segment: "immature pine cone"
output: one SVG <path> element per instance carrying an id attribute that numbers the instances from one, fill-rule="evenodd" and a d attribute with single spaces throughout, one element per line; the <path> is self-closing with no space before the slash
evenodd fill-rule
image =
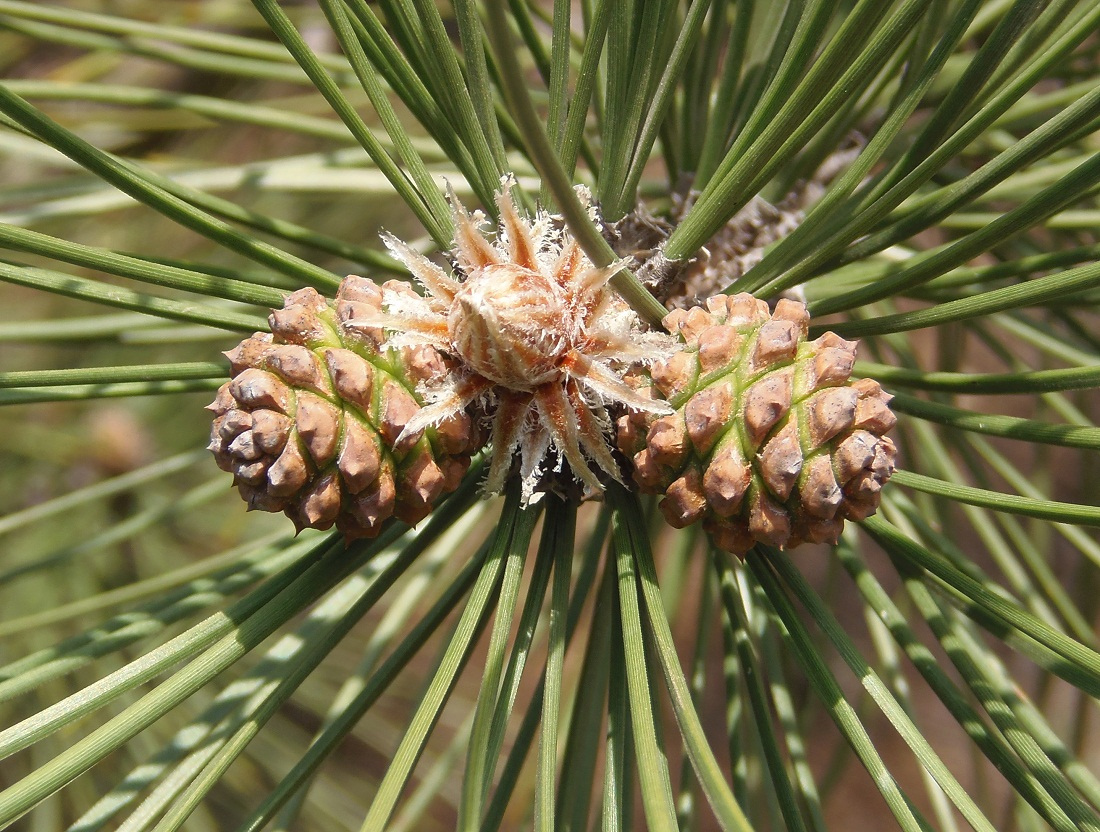
<path id="1" fill-rule="evenodd" d="M 401 294 L 384 287 L 381 313 L 359 315 L 350 325 L 385 328 L 392 346 L 418 344 L 433 348 L 454 361 L 455 372 L 420 388 L 428 404 L 405 428 L 414 431 L 473 408 L 486 415 L 492 449 L 483 491 L 492 495 L 503 490 L 517 454 L 522 504 L 547 488 L 572 491 L 575 479 L 590 496 L 601 494 L 607 479 L 620 480 L 620 466 L 609 443 L 609 407 L 660 414 L 670 412 L 668 404 L 640 394 L 623 379 L 625 369 L 671 353 L 677 339 L 645 328 L 635 312 L 607 285 L 623 263 L 597 268 L 555 216 L 541 212 L 534 220 L 523 216 L 512 198 L 513 177 L 505 176 L 496 199 L 500 220 L 496 235 L 487 232 L 481 211 L 470 212 L 450 193 L 455 231 L 451 269 L 444 269 L 388 234 L 382 239 L 424 289 L 424 295 Z"/>
<path id="2" fill-rule="evenodd" d="M 807 343 L 808 314 L 803 303 L 781 299 L 771 315 L 766 302 L 741 294 L 709 298 L 706 309 L 676 310 L 665 317 L 665 327 L 682 340 L 683 348 L 669 359 L 656 362 L 639 384 L 653 383 L 651 394 L 665 398 L 676 408 L 675 413 L 655 419 L 636 413 L 618 418 L 617 445 L 634 463 L 634 478 L 643 491 L 666 494 L 659 507 L 669 523 L 678 529 L 701 520 L 717 547 L 742 556 L 757 541 L 787 549 L 802 542 L 837 542 L 845 518 L 863 519 L 876 511 L 882 486 L 893 472 L 897 449 L 885 435 L 897 421 L 887 405 L 890 398 L 872 379 L 849 382 L 857 346 L 830 332 Z"/>
<path id="3" fill-rule="evenodd" d="M 251 509 L 286 512 L 299 530 L 306 527 L 326 529 L 335 524 L 349 540 L 377 535 L 383 522 L 393 516 L 412 525 L 427 515 L 437 497 L 456 488 L 482 442 L 477 426 L 465 412 L 457 413 L 435 426 L 401 437 L 404 426 L 421 408 L 415 386 L 451 371 L 450 361 L 428 345 L 382 350 L 382 330 L 347 326 L 346 321 L 380 309 L 382 291 L 369 279 L 351 276 L 341 282 L 334 309 L 311 287 L 296 291 L 269 318 L 272 333 L 256 333 L 228 353 L 232 375 L 209 408 L 215 413 L 209 447 L 221 469 L 234 473 L 234 483 Z M 385 285 L 389 291 L 413 293 L 409 286 L 395 281 Z"/>

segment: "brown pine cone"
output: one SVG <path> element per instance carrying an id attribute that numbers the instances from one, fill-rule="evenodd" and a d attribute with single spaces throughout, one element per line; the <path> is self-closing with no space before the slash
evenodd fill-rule
<path id="1" fill-rule="evenodd" d="M 381 305 L 381 291 L 371 280 L 350 275 L 342 282 L 333 306 L 311 287 L 295 291 L 269 318 L 271 333 L 257 333 L 226 354 L 231 363 L 231 380 L 221 387 L 209 409 L 215 413 L 209 447 L 221 469 L 234 473 L 234 482 L 250 509 L 285 512 L 299 528 L 340 528 L 348 540 L 375 536 L 389 516 L 413 525 L 429 513 L 437 497 L 456 489 L 483 440 L 475 420 L 461 412 L 430 429 L 402 436 L 404 426 L 423 406 L 416 387 L 450 371 L 450 360 L 428 345 L 382 350 L 382 330 L 348 326 L 348 322 Z M 393 280 L 386 289 L 412 293 L 407 285 Z"/>
<path id="2" fill-rule="evenodd" d="M 634 463 L 633 477 L 644 492 L 666 494 L 659 507 L 669 523 L 678 529 L 701 520 L 718 548 L 742 556 L 757 541 L 788 549 L 804 541 L 836 543 L 846 518 L 862 519 L 877 511 L 882 486 L 895 470 L 896 446 L 885 435 L 897 421 L 887 405 L 891 397 L 873 380 L 849 381 L 857 346 L 832 333 L 807 342 L 808 314 L 803 303 L 780 299 L 773 314 L 765 302 L 743 294 L 709 298 L 706 308 L 673 311 L 664 320 L 667 330 L 680 336 L 683 348 L 666 360 L 656 362 L 638 383 L 676 407 L 676 413 L 655 419 L 632 413 L 617 421 L 617 445 Z"/>

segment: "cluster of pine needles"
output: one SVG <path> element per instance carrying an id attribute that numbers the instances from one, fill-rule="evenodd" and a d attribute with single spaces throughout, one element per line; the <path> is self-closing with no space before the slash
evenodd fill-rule
<path id="1" fill-rule="evenodd" d="M 626 830 L 1100 830 L 1097 705 L 1100 694 L 1100 480 L 1097 384 L 1100 380 L 1100 6 L 1090 0 L 379 0 L 0 1 L 0 762 L 0 828 L 35 830 Z M 653 499 L 615 485 L 602 501 L 524 500 L 514 479 L 495 500 L 481 499 L 484 458 L 415 529 L 390 520 L 376 539 L 352 542 L 245 509 L 207 453 L 208 402 L 229 372 L 220 352 L 267 326 L 267 313 L 304 286 L 331 298 L 345 275 L 409 279 L 378 238 L 384 228 L 439 263 L 454 241 L 448 186 L 495 221 L 494 192 L 513 173 L 522 210 L 555 212 L 598 269 L 620 256 L 612 242 L 633 239 L 635 269 L 618 272 L 611 285 L 644 321 L 666 313 L 650 291 L 694 266 L 707 291 L 805 298 L 814 339 L 827 329 L 860 344 L 854 377 L 875 379 L 892 395 L 899 466 L 875 515 L 848 524 L 837 545 L 755 546 L 741 559 L 715 550 L 700 528 L 668 529 Z"/>

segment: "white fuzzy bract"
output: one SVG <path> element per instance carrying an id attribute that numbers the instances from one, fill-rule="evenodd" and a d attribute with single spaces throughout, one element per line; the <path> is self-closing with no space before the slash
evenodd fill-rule
<path id="1" fill-rule="evenodd" d="M 626 264 L 621 261 L 603 269 L 594 266 L 556 216 L 540 213 L 533 222 L 521 216 L 511 196 L 512 177 L 505 177 L 496 199 L 501 222 L 494 240 L 485 235 L 482 212 L 468 212 L 451 192 L 456 232 L 451 256 L 456 272 L 449 273 L 393 236 L 384 234 L 385 244 L 424 288 L 425 294 L 386 288 L 380 314 L 348 323 L 386 329 L 391 347 L 424 342 L 457 359 L 460 369 L 420 390 L 428 404 L 406 427 L 407 432 L 421 430 L 475 404 L 490 422 L 492 453 L 485 488 L 490 494 L 500 492 L 518 449 L 523 497 L 528 502 L 547 471 L 560 470 L 564 461 L 589 494 L 601 492 L 602 482 L 590 463 L 616 481 L 622 481 L 609 441 L 608 406 L 657 413 L 670 413 L 669 404 L 640 393 L 623 380 L 630 369 L 668 356 L 676 345 L 670 336 L 645 329 L 635 312 L 607 285 L 610 278 Z"/>

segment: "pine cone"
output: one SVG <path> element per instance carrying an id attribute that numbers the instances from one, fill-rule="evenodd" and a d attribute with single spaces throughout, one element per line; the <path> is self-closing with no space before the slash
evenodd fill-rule
<path id="1" fill-rule="evenodd" d="M 272 333 L 257 333 L 226 354 L 231 363 L 231 380 L 221 387 L 209 409 L 215 413 L 209 447 L 221 469 L 234 473 L 234 483 L 251 509 L 286 512 L 298 529 L 339 527 L 348 540 L 377 535 L 384 521 L 393 516 L 412 525 L 428 514 L 436 498 L 457 488 L 482 440 L 477 425 L 467 413 L 457 413 L 434 428 L 402 436 L 404 426 L 422 407 L 415 387 L 450 371 L 450 361 L 430 346 L 382 350 L 382 330 L 348 326 L 348 322 L 381 305 L 381 289 L 368 279 L 350 276 L 340 284 L 334 308 L 312 288 L 295 291 L 269 318 Z M 406 284 L 392 281 L 385 288 L 400 292 L 413 292 Z"/>
<path id="2" fill-rule="evenodd" d="M 787 549 L 802 542 L 837 542 L 845 518 L 863 519 L 877 510 L 882 486 L 894 471 L 895 444 L 884 436 L 897 421 L 887 405 L 891 397 L 872 379 L 849 382 L 857 346 L 830 332 L 807 343 L 808 314 L 803 303 L 781 299 L 771 315 L 767 304 L 747 294 L 709 298 L 706 309 L 676 310 L 665 317 L 665 327 L 682 338 L 683 348 L 666 360 L 655 363 L 637 385 L 651 384 L 651 395 L 669 400 L 677 412 L 655 419 L 636 413 L 618 418 L 616 444 L 634 463 L 634 478 L 643 491 L 666 494 L 659 507 L 669 523 L 678 529 L 702 520 L 717 547 L 742 556 L 757 541 Z"/>

